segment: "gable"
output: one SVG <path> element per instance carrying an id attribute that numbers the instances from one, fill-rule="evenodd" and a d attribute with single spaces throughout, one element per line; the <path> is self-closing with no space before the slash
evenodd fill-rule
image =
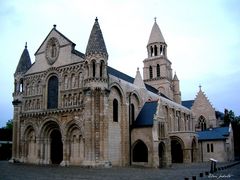
<path id="1" fill-rule="evenodd" d="M 84 58 L 84 54 L 74 49 L 75 45 L 75 44 L 61 33 L 54 27 L 47 36 L 36 52 L 35 55 L 35 61 L 31 68 L 28 70 L 26 74 L 30 74 L 38 72 L 42 72 L 45 71 L 51 67 L 58 67 L 78 62 L 82 61 Z"/>
<path id="2" fill-rule="evenodd" d="M 202 115 L 206 118 L 209 119 L 216 119 L 215 112 L 215 110 L 208 99 L 204 93 L 200 90 L 197 95 L 193 103 L 192 108 L 191 108 L 193 112 L 197 118 Z"/>

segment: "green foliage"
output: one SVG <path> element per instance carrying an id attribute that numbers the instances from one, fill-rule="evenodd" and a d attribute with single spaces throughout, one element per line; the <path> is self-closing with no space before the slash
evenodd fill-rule
<path id="1" fill-rule="evenodd" d="M 3 128 L 6 129 L 13 129 L 13 120 L 11 119 L 12 120 L 8 120 L 8 122 L 7 122 L 5 127 Z"/>
<path id="2" fill-rule="evenodd" d="M 235 116 L 234 112 L 232 110 L 228 111 L 229 110 L 225 109 L 224 114 L 224 122 L 223 126 L 229 126 L 230 123 L 239 124 L 240 120 L 240 116 Z"/>

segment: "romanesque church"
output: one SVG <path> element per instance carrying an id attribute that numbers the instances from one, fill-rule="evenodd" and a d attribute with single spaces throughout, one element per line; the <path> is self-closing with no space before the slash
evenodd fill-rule
<path id="1" fill-rule="evenodd" d="M 174 163 L 187 163 L 201 161 L 199 138 L 196 129 L 201 128 L 213 128 L 217 126 L 215 111 L 212 106 L 203 106 L 209 110 L 202 112 L 198 111 L 204 103 L 198 103 L 198 98 L 193 101 L 186 101 L 182 103 L 178 76 L 172 73 L 171 62 L 168 58 L 167 51 L 167 44 L 156 21 L 154 22 L 147 45 L 146 57 L 143 61 L 143 77 L 138 68 L 135 77 L 131 77 L 112 67 L 108 66 L 108 54 L 101 29 L 97 18 L 96 18 L 89 37 L 84 54 L 75 49 L 75 43 L 63 35 L 54 25 L 36 52 L 34 63 L 32 63 L 26 46 L 21 56 L 14 75 L 14 88 L 13 97 L 14 115 L 13 148 L 12 161 L 17 162 L 40 164 L 59 164 L 63 166 L 73 165 L 90 166 L 120 166 L 139 165 L 151 167 L 166 167 Z"/>

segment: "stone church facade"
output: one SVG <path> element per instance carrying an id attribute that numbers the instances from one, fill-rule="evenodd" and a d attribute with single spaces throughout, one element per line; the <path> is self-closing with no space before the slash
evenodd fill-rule
<path id="1" fill-rule="evenodd" d="M 13 149 L 12 160 L 26 163 L 92 166 L 127 166 L 133 164 L 151 167 L 165 167 L 177 162 L 198 162 L 198 139 L 195 130 L 195 120 L 191 110 L 181 105 L 181 95 L 178 77 L 172 74 L 171 63 L 167 56 L 167 44 L 155 20 L 147 46 L 147 58 L 144 58 L 143 79 L 138 69 L 135 78 L 129 76 L 116 69 L 108 66 L 108 53 L 97 17 L 96 17 L 88 42 L 85 54 L 77 51 L 74 43 L 57 30 L 55 25 L 35 53 L 35 60 L 32 65 L 26 45 L 18 64 L 14 76 L 15 86 L 13 94 L 14 117 L 13 126 Z"/>

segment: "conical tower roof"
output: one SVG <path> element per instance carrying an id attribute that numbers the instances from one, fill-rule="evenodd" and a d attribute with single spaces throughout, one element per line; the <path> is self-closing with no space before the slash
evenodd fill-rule
<path id="1" fill-rule="evenodd" d="M 160 42 L 165 43 L 165 41 L 160 29 L 156 21 L 156 17 L 155 20 L 155 21 L 153 26 L 151 32 L 148 43 L 148 45 L 154 43 Z"/>
<path id="2" fill-rule="evenodd" d="M 23 52 L 21 56 L 17 67 L 15 73 L 25 73 L 31 66 L 31 61 L 29 53 L 27 48 L 27 44 L 26 42 L 25 49 L 24 48 Z"/>
<path id="3" fill-rule="evenodd" d="M 179 81 L 179 80 L 177 76 L 176 71 L 173 78 L 174 81 Z"/>
<path id="4" fill-rule="evenodd" d="M 146 89 L 146 87 L 141 76 L 141 74 L 139 70 L 139 68 L 137 68 L 137 70 L 136 75 L 134 80 L 134 84 L 139 87 L 142 88 Z"/>
<path id="5" fill-rule="evenodd" d="M 98 21 L 98 19 L 96 18 L 89 38 L 88 43 L 86 50 L 86 57 L 88 54 L 99 53 L 103 54 L 108 55 L 104 40 L 101 29 L 100 28 Z"/>

